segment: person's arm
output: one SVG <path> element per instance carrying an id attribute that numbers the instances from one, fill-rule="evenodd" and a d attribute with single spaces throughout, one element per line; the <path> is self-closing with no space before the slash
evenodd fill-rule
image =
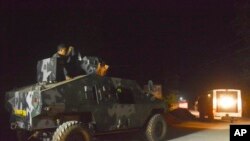
<path id="1" fill-rule="evenodd" d="M 66 55 L 69 56 L 73 51 L 74 47 L 73 46 L 69 46 L 68 50 Z"/>

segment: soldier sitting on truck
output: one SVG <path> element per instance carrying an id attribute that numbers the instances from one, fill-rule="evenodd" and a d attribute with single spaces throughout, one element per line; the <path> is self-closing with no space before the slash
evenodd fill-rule
<path id="1" fill-rule="evenodd" d="M 65 78 L 65 80 L 67 80 L 71 79 L 71 77 L 68 73 L 67 68 L 67 66 L 66 66 L 69 61 L 67 60 L 70 58 L 68 58 L 73 49 L 73 48 L 71 45 L 68 49 L 65 45 L 66 44 L 59 44 L 57 47 L 57 52 L 51 57 L 60 58 L 63 60 L 63 71 Z"/>
<path id="2" fill-rule="evenodd" d="M 61 72 L 63 72 L 63 74 L 65 78 L 56 78 L 58 82 L 59 81 L 68 80 L 74 77 L 86 73 L 84 74 L 89 74 L 96 73 L 96 74 L 101 76 L 105 76 L 109 67 L 105 62 L 96 57 L 90 57 L 86 56 L 82 57 L 80 52 L 73 47 L 72 46 L 66 47 L 65 44 L 61 44 L 57 46 L 57 51 L 53 56 L 53 57 L 58 58 L 60 58 L 59 65 L 63 70 L 58 70 Z"/>

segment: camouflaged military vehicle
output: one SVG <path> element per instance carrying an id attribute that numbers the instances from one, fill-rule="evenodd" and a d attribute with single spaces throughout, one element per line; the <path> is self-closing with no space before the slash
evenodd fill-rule
<path id="1" fill-rule="evenodd" d="M 155 99 L 152 95 L 143 93 L 143 91 L 135 81 L 117 78 L 100 76 L 94 73 L 90 74 L 77 76 L 72 79 L 56 82 L 58 81 L 51 81 L 56 75 L 55 67 L 58 67 L 59 60 L 54 59 L 46 59 L 38 63 L 38 82 L 32 85 L 12 90 L 6 93 L 6 108 L 11 113 L 11 117 L 10 121 L 12 129 L 17 131 L 19 140 L 68 141 L 90 141 L 91 137 L 99 135 L 104 133 L 109 134 L 116 133 L 116 131 L 129 131 L 132 129 L 144 130 L 146 138 L 150 141 L 161 141 L 165 139 L 167 128 L 165 121 L 162 115 L 166 108 L 162 101 Z"/>

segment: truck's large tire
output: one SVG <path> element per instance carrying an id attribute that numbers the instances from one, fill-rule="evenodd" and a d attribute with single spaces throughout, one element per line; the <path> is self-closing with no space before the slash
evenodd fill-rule
<path id="1" fill-rule="evenodd" d="M 55 132 L 52 138 L 52 141 L 91 141 L 91 136 L 87 129 L 83 127 L 82 127 L 78 121 L 68 121 L 59 126 Z"/>
<path id="2" fill-rule="evenodd" d="M 164 119 L 161 114 L 157 114 L 153 116 L 152 116 L 148 123 L 147 127 L 146 128 L 146 137 L 148 141 L 161 141 L 165 140 L 167 132 L 167 125 Z"/>

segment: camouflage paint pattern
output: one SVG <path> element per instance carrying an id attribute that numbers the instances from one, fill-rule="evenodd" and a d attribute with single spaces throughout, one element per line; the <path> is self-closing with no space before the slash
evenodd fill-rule
<path id="1" fill-rule="evenodd" d="M 41 97 L 40 92 L 41 86 L 37 85 L 33 85 L 24 88 L 18 89 L 13 91 L 7 92 L 6 96 L 7 104 L 6 102 L 6 107 L 9 112 L 11 112 L 12 116 L 11 120 L 17 120 L 18 127 L 22 128 L 26 128 L 29 130 L 31 129 L 32 121 L 33 123 L 32 119 L 37 116 L 41 113 L 42 104 L 41 101 Z"/>
<path id="2" fill-rule="evenodd" d="M 97 57 L 85 56 L 81 58 L 80 55 L 77 59 L 75 58 L 68 58 L 72 60 L 71 61 L 67 61 L 67 58 L 60 58 L 54 57 L 48 58 L 38 61 L 37 66 L 37 82 L 40 83 L 53 83 L 65 80 L 65 76 L 66 74 L 70 76 L 70 75 L 72 75 L 67 73 L 72 73 L 72 70 L 75 73 L 72 69 L 77 70 L 81 70 L 80 74 L 82 74 L 82 70 L 83 71 L 88 75 L 89 74 L 93 74 L 100 73 L 100 75 L 106 74 L 102 70 L 106 71 L 108 67 L 106 64 L 104 68 L 100 69 L 100 62 L 98 58 Z"/>
<path id="3" fill-rule="evenodd" d="M 22 128 L 26 130 L 34 131 L 38 129 L 42 129 L 55 128 L 64 122 L 73 118 L 84 122 L 91 123 L 94 127 L 95 133 L 100 133 L 108 131 L 112 131 L 122 129 L 138 128 L 143 126 L 151 114 L 152 110 L 157 109 L 165 110 L 165 107 L 162 102 L 146 95 L 135 81 L 109 77 L 103 77 L 93 74 L 89 75 L 85 75 L 76 77 L 72 79 L 50 84 L 42 83 L 11 91 L 6 93 L 7 108 L 11 113 L 11 123 L 18 123 L 18 128 Z M 22 110 L 25 113 L 19 112 L 12 112 L 16 110 Z M 86 120 L 86 116 L 91 118 Z"/>
<path id="4" fill-rule="evenodd" d="M 47 82 L 52 83 L 57 81 L 61 81 L 65 79 L 64 73 L 64 69 L 65 61 L 63 59 L 59 58 L 51 57 L 53 58 L 49 58 L 38 61 L 37 66 L 37 82 Z"/>
<path id="5" fill-rule="evenodd" d="M 86 73 L 87 74 L 92 74 L 96 72 L 99 62 L 100 63 L 98 58 L 96 57 L 92 57 L 84 56 L 80 61 L 80 66 Z"/>

